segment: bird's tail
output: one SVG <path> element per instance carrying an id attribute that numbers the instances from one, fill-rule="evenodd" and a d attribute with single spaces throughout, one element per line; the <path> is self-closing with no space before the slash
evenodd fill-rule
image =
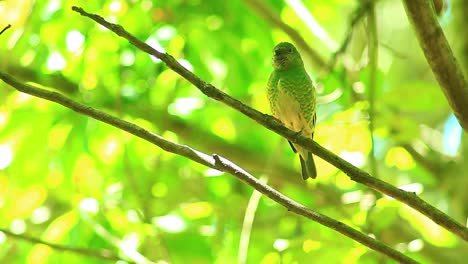
<path id="1" fill-rule="evenodd" d="M 311 152 L 307 152 L 307 156 L 305 161 L 301 154 L 300 156 L 299 154 L 301 164 L 302 174 L 303 179 L 306 180 L 310 177 L 310 178 L 315 179 L 317 175 L 317 171 L 315 165 L 315 164 L 312 153 Z"/>

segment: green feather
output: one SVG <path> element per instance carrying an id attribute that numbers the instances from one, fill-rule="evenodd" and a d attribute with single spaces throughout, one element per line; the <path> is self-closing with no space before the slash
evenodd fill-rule
<path id="1" fill-rule="evenodd" d="M 312 82 L 305 69 L 300 55 L 295 47 L 291 43 L 283 42 L 274 47 L 272 64 L 274 69 L 270 76 L 267 86 L 267 94 L 270 104 L 272 114 L 282 122 L 287 127 L 307 137 L 312 138 L 314 133 L 316 109 L 316 94 Z M 315 178 L 317 174 L 313 158 L 310 152 L 295 144 L 291 144 L 292 149 L 299 154 L 301 163 L 303 179 L 311 178 Z"/>

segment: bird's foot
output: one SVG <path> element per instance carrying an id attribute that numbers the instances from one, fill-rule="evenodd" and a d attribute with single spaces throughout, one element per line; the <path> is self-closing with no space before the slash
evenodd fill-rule
<path id="1" fill-rule="evenodd" d="M 301 136 L 303 136 L 302 132 L 303 132 L 304 129 L 303 128 L 299 131 L 295 132 L 295 134 L 293 142 L 296 143 L 298 138 Z"/>

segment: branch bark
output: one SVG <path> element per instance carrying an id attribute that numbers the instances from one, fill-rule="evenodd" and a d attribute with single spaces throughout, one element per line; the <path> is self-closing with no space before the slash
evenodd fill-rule
<path id="1" fill-rule="evenodd" d="M 4 33 L 5 31 L 11 27 L 11 26 L 9 23 L 7 26 L 0 31 L 0 35 Z"/>
<path id="2" fill-rule="evenodd" d="M 407 192 L 379 179 L 373 177 L 368 173 L 354 166 L 310 139 L 300 136 L 295 132 L 285 127 L 271 116 L 262 113 L 242 103 L 223 92 L 212 85 L 207 83 L 176 61 L 171 55 L 157 51 L 147 44 L 139 40 L 125 30 L 119 25 L 108 22 L 99 15 L 87 13 L 81 8 L 74 6 L 72 9 L 84 16 L 88 17 L 122 37 L 128 40 L 132 45 L 145 52 L 158 58 L 165 63 L 168 67 L 194 85 L 204 94 L 213 99 L 218 100 L 244 114 L 263 126 L 271 130 L 289 140 L 304 147 L 342 171 L 355 181 L 396 199 L 406 204 L 426 216 L 433 221 L 468 242 L 468 228 L 459 223 L 438 209 L 423 200 L 413 193 Z M 211 159 L 205 159 L 205 154 L 201 158 L 200 154 L 194 154 L 184 156 L 196 158 L 208 166 L 212 165 Z M 155 136 L 159 141 L 163 138 Z"/>
<path id="3" fill-rule="evenodd" d="M 42 240 L 38 238 L 23 234 L 17 234 L 3 228 L 0 228 L 0 232 L 6 234 L 7 236 L 37 244 L 42 244 L 59 251 L 66 251 L 85 256 L 97 258 L 106 260 L 111 261 L 120 261 L 129 262 L 121 258 L 115 253 L 108 250 L 93 250 L 86 248 L 81 248 L 63 245 L 49 242 Z M 133 261 L 129 263 L 134 263 Z"/>
<path id="4" fill-rule="evenodd" d="M 423 51 L 427 61 L 454 113 L 463 129 L 468 133 L 468 84 L 454 56 L 446 38 L 437 20 L 437 17 L 431 5 L 431 1 L 427 0 L 403 0 L 407 15 L 416 33 L 420 45 Z"/>
<path id="5" fill-rule="evenodd" d="M 136 125 L 85 105 L 74 101 L 56 92 L 43 89 L 30 85 L 22 83 L 7 74 L 0 72 L 0 79 L 19 91 L 60 104 L 77 112 L 91 117 L 118 128 L 143 139 L 169 152 L 186 157 L 196 162 L 215 169 L 226 172 L 234 176 L 283 206 L 289 210 L 330 228 L 348 237 L 401 263 L 419 263 L 400 252 L 371 237 L 332 218 L 309 209 L 282 194 L 278 191 L 267 185 L 261 182 L 253 176 L 232 162 L 218 155 L 214 154 L 211 156 L 185 145 L 177 144 L 167 140 L 158 135 L 148 131 Z"/>

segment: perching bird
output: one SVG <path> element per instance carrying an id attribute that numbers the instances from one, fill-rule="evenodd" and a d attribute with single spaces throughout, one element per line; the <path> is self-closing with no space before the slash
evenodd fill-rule
<path id="1" fill-rule="evenodd" d="M 306 71 L 300 55 L 295 47 L 291 43 L 285 42 L 280 42 L 273 50 L 272 64 L 274 69 L 269 78 L 267 86 L 267 94 L 273 116 L 280 120 L 285 126 L 292 130 L 301 133 L 304 137 L 313 138 L 316 118 L 316 93 L 311 80 Z M 289 141 L 293 151 L 299 153 L 303 179 L 312 178 L 316 178 L 317 173 L 312 153 Z"/>

